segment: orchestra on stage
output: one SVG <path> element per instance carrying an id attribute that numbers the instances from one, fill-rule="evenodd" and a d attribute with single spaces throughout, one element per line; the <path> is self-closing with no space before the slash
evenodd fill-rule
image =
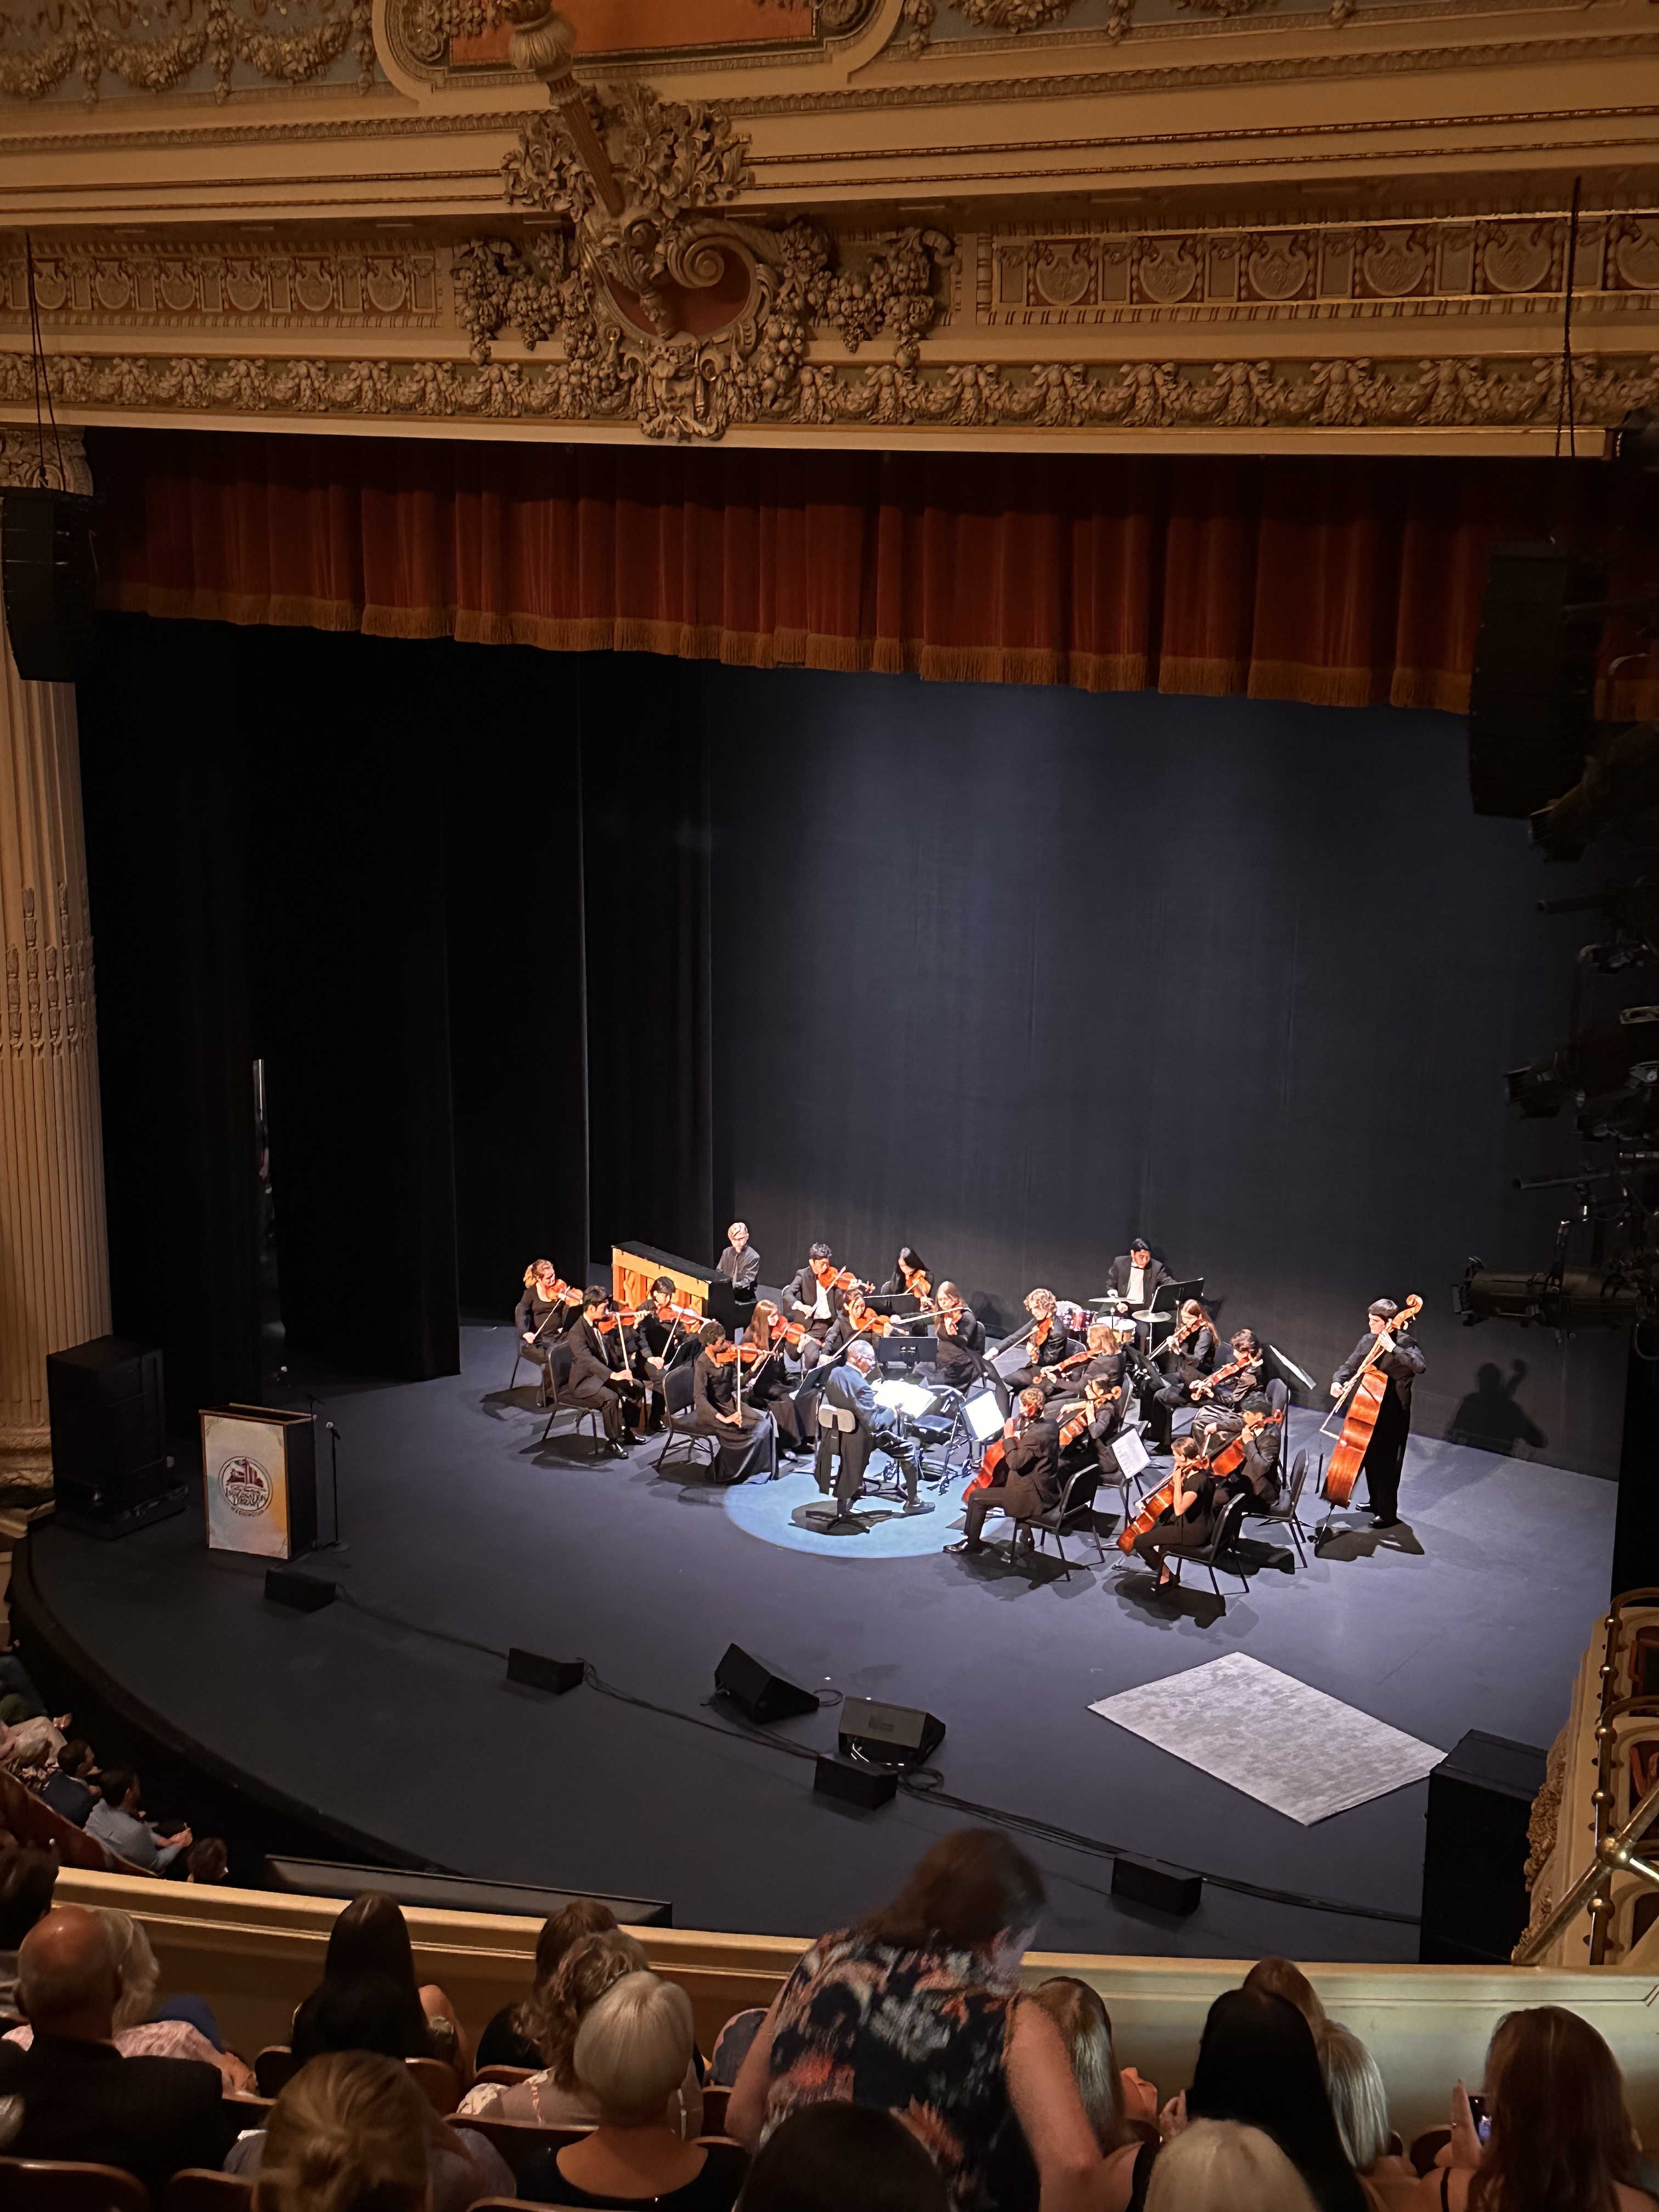
<path id="1" fill-rule="evenodd" d="M 846 1528 L 873 1481 L 906 1516 L 935 1510 L 921 1486 L 967 1473 L 962 1537 L 944 1548 L 969 1556 L 985 1552 L 984 1522 L 994 1511 L 1012 1522 L 1016 1548 L 1090 1510 L 1102 1485 L 1118 1492 L 1123 1510 L 1119 1548 L 1157 1567 L 1160 1589 L 1177 1579 L 1183 1558 L 1208 1558 L 1252 1516 L 1268 1524 L 1291 1517 L 1281 1446 L 1292 1383 L 1315 1387 L 1291 1358 L 1243 1326 L 1223 1340 L 1196 1280 L 1183 1283 L 1137 1234 L 1106 1272 L 1106 1290 L 1083 1306 L 1039 1285 L 1026 1295 L 1021 1326 L 994 1340 L 956 1283 L 938 1279 L 908 1243 L 879 1286 L 837 1262 L 830 1244 L 817 1241 L 779 1292 L 768 1296 L 747 1224 L 735 1222 L 712 1270 L 641 1245 L 615 1249 L 611 1283 L 573 1287 L 544 1259 L 527 1268 L 514 1318 L 520 1358 L 538 1371 L 545 1403 L 590 1416 L 599 1454 L 623 1458 L 637 1437 L 655 1432 L 708 1448 L 712 1474 L 725 1484 L 776 1474 L 787 1459 L 811 1460 L 823 1504 L 817 1525 Z M 1332 1376 L 1323 1496 L 1331 1509 L 1350 1505 L 1362 1474 L 1373 1528 L 1395 1528 L 1413 1386 L 1426 1362 L 1409 1328 L 1422 1300 L 1372 1302 L 1363 1335 Z"/>

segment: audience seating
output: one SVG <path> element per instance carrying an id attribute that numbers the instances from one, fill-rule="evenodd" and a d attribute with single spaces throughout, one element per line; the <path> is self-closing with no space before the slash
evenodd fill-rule
<path id="1" fill-rule="evenodd" d="M 94 2163 L 0 2159 L 0 2201 L 9 2212 L 150 2212 L 149 2191 L 136 2177 L 118 2168 Z"/>
<path id="2" fill-rule="evenodd" d="M 1425 2175 L 1433 2169 L 1437 2154 L 1450 2140 L 1450 2127 L 1443 2125 L 1425 2130 L 1413 2141 L 1407 2156 L 1419 2176 Z"/>
<path id="3" fill-rule="evenodd" d="M 162 2212 L 250 2212 L 253 2184 L 245 2178 L 208 2168 L 186 2168 L 173 2177 L 167 2188 Z"/>
<path id="4" fill-rule="evenodd" d="M 254 2071 L 258 2091 L 262 2099 L 275 2100 L 298 2069 L 298 2063 L 290 2047 L 283 2045 L 265 2047 L 258 2053 L 254 2061 Z"/>
<path id="5" fill-rule="evenodd" d="M 457 2069 L 447 2062 L 428 2057 L 415 2057 L 405 2062 L 438 2115 L 442 2118 L 453 2113 L 461 2096 L 464 2084 Z"/>
<path id="6" fill-rule="evenodd" d="M 0 1823 L 23 1844 L 54 1853 L 61 1865 L 100 1873 L 111 1870 L 123 1875 L 146 1881 L 155 1878 L 149 1869 L 140 1868 L 112 1853 L 106 1856 L 103 1845 L 33 1795 L 10 1771 L 0 1767 Z"/>
<path id="7" fill-rule="evenodd" d="M 712 2136 L 724 2136 L 726 2112 L 731 2093 L 729 2088 L 705 2084 L 702 2090 L 702 2108 L 705 2135 Z"/>
<path id="8" fill-rule="evenodd" d="M 527 2157 L 535 2151 L 550 2147 L 556 2150 L 580 2140 L 592 2130 L 583 2126 L 556 2126 L 510 2119 L 452 2113 L 447 2116 L 451 2127 L 467 2129 L 487 2139 L 516 2175 Z"/>
<path id="9" fill-rule="evenodd" d="M 474 2084 L 492 2084 L 503 2087 L 513 2086 L 532 2077 L 533 2069 L 505 2065 L 491 2065 L 477 2069 L 473 2076 Z"/>

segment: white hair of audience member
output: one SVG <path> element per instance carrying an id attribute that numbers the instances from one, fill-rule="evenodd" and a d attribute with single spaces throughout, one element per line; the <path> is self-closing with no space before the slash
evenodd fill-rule
<path id="1" fill-rule="evenodd" d="M 866 1373 L 873 1370 L 877 1361 L 874 1351 L 866 1340 L 860 1339 L 854 1340 L 849 1346 L 846 1356 L 848 1363 L 855 1365 Z"/>
<path id="2" fill-rule="evenodd" d="M 572 2061 L 577 2078 L 595 2099 L 603 2120 L 622 2126 L 660 2125 L 665 2106 L 684 2077 L 694 2049 L 695 2030 L 691 2002 L 683 1989 L 647 1972 L 634 1972 L 617 1980 L 583 2017 L 575 2041 Z"/>
<path id="3" fill-rule="evenodd" d="M 95 1914 L 100 1941 L 87 1943 L 71 1962 L 59 1966 L 42 1966 L 38 1952 L 32 1954 L 27 1938 L 19 1953 L 19 1989 L 22 2008 L 32 2021 L 42 2014 L 52 2015 L 77 2009 L 96 1994 L 102 1984 L 119 1969 L 120 1945 L 110 1923 L 112 1915 L 101 1911 Z"/>
<path id="4" fill-rule="evenodd" d="M 121 1994 L 114 2011 L 113 2026 L 117 2032 L 148 2023 L 150 2019 L 161 1977 L 159 1964 L 144 1928 L 127 1913 L 114 1908 L 94 1908 L 111 1936 L 122 1981 Z"/>
<path id="5" fill-rule="evenodd" d="M 1320 2059 L 1328 2095 L 1345 2151 L 1358 2172 L 1367 2173 L 1389 2152 L 1392 2140 L 1386 2089 L 1377 2064 L 1363 2041 L 1340 2023 L 1328 2020 L 1318 2039 Z"/>
<path id="6" fill-rule="evenodd" d="M 1146 2212 L 1317 2212 L 1313 2198 L 1294 2166 L 1267 2135 L 1259 2130 L 1231 2121 L 1195 2120 L 1164 2148 L 1156 2158 L 1146 2199 Z"/>

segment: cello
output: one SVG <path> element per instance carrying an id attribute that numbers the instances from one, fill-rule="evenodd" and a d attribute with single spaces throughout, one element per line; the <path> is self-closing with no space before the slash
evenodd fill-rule
<path id="1" fill-rule="evenodd" d="M 1118 1548 L 1127 1554 L 1133 1552 L 1137 1538 L 1150 1532 L 1158 1524 L 1164 1511 L 1172 1506 L 1177 1479 L 1197 1481 L 1215 1472 L 1212 1461 L 1200 1455 L 1179 1462 L 1166 1480 L 1147 1495 L 1133 1519 L 1127 1521 L 1116 1540 Z"/>
<path id="2" fill-rule="evenodd" d="M 1422 1297 L 1409 1295 L 1398 1313 L 1385 1322 L 1345 1390 L 1352 1395 L 1326 1471 L 1323 1496 L 1335 1507 L 1346 1507 L 1351 1499 L 1364 1456 L 1371 1439 L 1389 1382 L 1376 1364 L 1391 1346 L 1391 1341 L 1423 1309 Z M 1329 1415 L 1321 1432 L 1328 1433 Z"/>

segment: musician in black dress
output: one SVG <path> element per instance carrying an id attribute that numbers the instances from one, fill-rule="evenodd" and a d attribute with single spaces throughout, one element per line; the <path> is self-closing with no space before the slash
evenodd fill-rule
<path id="1" fill-rule="evenodd" d="M 732 1351 L 721 1324 L 710 1321 L 703 1328 L 693 1375 L 692 1425 L 699 1434 L 715 1436 L 720 1446 L 716 1473 L 720 1483 L 741 1482 L 757 1471 L 775 1472 L 776 1432 L 770 1413 L 744 1400 L 738 1404 L 737 1358 L 717 1356 Z"/>
<path id="2" fill-rule="evenodd" d="M 931 1275 L 919 1253 L 907 1244 L 900 1247 L 893 1273 L 881 1285 L 878 1293 L 884 1311 L 896 1311 L 896 1301 L 908 1297 L 925 1312 L 937 1310 Z M 912 1335 L 927 1334 L 927 1322 L 919 1316 L 902 1324 L 902 1333 Z"/>
<path id="3" fill-rule="evenodd" d="M 1052 1291 L 1041 1286 L 1033 1290 L 1024 1300 L 1025 1310 L 1033 1317 L 1030 1324 L 1000 1341 L 995 1349 L 1000 1352 L 1019 1341 L 1023 1335 L 1030 1341 L 1026 1364 L 1006 1378 L 1010 1390 L 1017 1392 L 1043 1380 L 1047 1370 L 1054 1369 L 1077 1347 L 1073 1345 L 1059 1315 L 1056 1297 Z"/>
<path id="4" fill-rule="evenodd" d="M 1281 1424 L 1274 1418 L 1271 1401 L 1263 1393 L 1255 1392 L 1242 1401 L 1235 1413 L 1220 1417 L 1212 1434 L 1212 1449 L 1228 1440 L 1241 1441 L 1243 1455 L 1239 1467 L 1223 1480 L 1223 1487 L 1230 1492 L 1248 1492 L 1247 1511 L 1269 1511 L 1279 1497 L 1282 1479 L 1281 1452 L 1283 1437 Z"/>
<path id="5" fill-rule="evenodd" d="M 781 1449 L 789 1455 L 813 1448 L 803 1433 L 797 1416 L 796 1386 L 786 1370 L 786 1343 L 781 1334 L 774 1340 L 774 1326 L 780 1322 L 777 1308 L 769 1300 L 759 1300 L 743 1333 L 744 1354 L 754 1353 L 752 1359 L 745 1358 L 744 1391 L 747 1398 L 770 1414 L 777 1429 Z"/>
<path id="6" fill-rule="evenodd" d="M 611 1312 L 611 1300 L 607 1287 L 593 1285 L 585 1293 L 581 1315 L 568 1334 L 572 1368 L 563 1394 L 568 1400 L 599 1413 L 605 1434 L 602 1454 L 624 1458 L 628 1443 L 633 1443 L 641 1413 L 641 1389 L 636 1378 L 630 1380 L 629 1348 L 623 1340 L 623 1325 L 615 1320 L 607 1330 L 598 1326 Z"/>
<path id="7" fill-rule="evenodd" d="M 647 1430 L 659 1427 L 665 1415 L 665 1378 L 667 1372 L 696 1357 L 700 1322 L 692 1313 L 677 1307 L 673 1281 L 661 1275 L 652 1283 L 647 1303 L 635 1326 L 635 1338 L 637 1349 L 637 1371 L 649 1391 Z"/>
<path id="8" fill-rule="evenodd" d="M 1160 1450 L 1170 1448 L 1172 1412 L 1192 1403 L 1190 1386 L 1202 1381 L 1216 1365 L 1219 1338 L 1206 1310 L 1196 1297 L 1182 1301 L 1174 1329 L 1156 1353 L 1164 1368 L 1162 1382 L 1143 1389 L 1143 1402 L 1155 1443 Z"/>
<path id="9" fill-rule="evenodd" d="M 1032 1386 L 1021 1393 L 1018 1411 L 1004 1423 L 1004 1455 L 989 1486 L 973 1488 L 966 1494 L 964 1538 L 945 1549 L 954 1553 L 977 1554 L 988 1549 L 981 1534 L 985 1519 L 992 1511 L 1006 1511 L 1019 1524 L 1054 1507 L 1060 1498 L 1059 1425 L 1047 1414 L 1042 1395 Z M 1030 1530 L 1020 1527 L 1016 1541 L 1030 1542 Z"/>
<path id="10" fill-rule="evenodd" d="M 1193 1437 L 1182 1437 L 1174 1446 L 1173 1498 L 1155 1527 L 1135 1538 L 1133 1549 L 1144 1560 L 1161 1565 L 1158 1585 L 1162 1589 L 1174 1579 L 1166 1555 L 1200 1551 L 1210 1544 L 1225 1502 L 1200 1445 Z"/>
<path id="11" fill-rule="evenodd" d="M 1398 1492 L 1405 1452 L 1409 1436 L 1413 1384 L 1426 1370 L 1426 1359 L 1421 1349 L 1403 1328 L 1392 1335 L 1390 1346 L 1372 1363 L 1388 1382 L 1359 1472 L 1365 1477 L 1374 1527 L 1389 1528 L 1399 1526 Z M 1383 1297 L 1373 1302 L 1367 1310 L 1368 1331 L 1334 1374 L 1331 1397 L 1339 1398 L 1401 1310 L 1395 1302 Z"/>
<path id="12" fill-rule="evenodd" d="M 582 1310 L 581 1292 L 561 1281 L 550 1261 L 538 1258 L 525 1273 L 523 1291 L 514 1312 L 514 1325 L 520 1335 L 521 1357 L 542 1369 L 546 1382 L 556 1382 L 568 1363 L 565 1358 L 554 1361 L 554 1352 Z"/>
<path id="13" fill-rule="evenodd" d="M 986 1335 L 983 1325 L 968 1306 L 957 1285 L 947 1280 L 938 1285 L 939 1312 L 934 1372 L 940 1382 L 966 1394 L 981 1379 Z"/>

